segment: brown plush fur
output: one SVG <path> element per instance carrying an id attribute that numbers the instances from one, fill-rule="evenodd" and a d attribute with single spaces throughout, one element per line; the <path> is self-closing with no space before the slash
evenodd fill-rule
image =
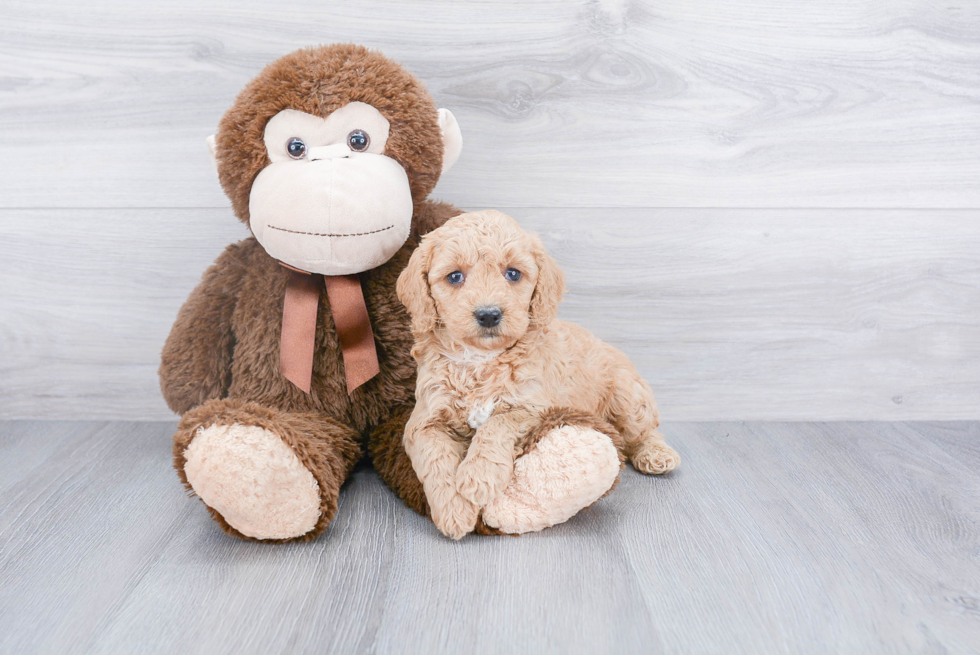
<path id="1" fill-rule="evenodd" d="M 570 408 L 553 407 L 546 410 L 541 414 L 538 422 L 517 445 L 519 456 L 531 452 L 542 438 L 552 430 L 564 426 L 574 426 L 593 429 L 608 436 L 615 446 L 619 454 L 621 465 L 625 468 L 626 456 L 626 450 L 622 435 L 607 421 L 592 415 Z"/>
<path id="2" fill-rule="evenodd" d="M 289 107 L 323 117 L 350 101 L 363 101 L 377 107 L 392 126 L 385 153 L 403 165 L 408 174 L 415 203 L 412 237 L 386 264 L 360 275 L 377 347 L 380 373 L 348 396 L 338 338 L 325 292 L 320 295 L 312 389 L 307 395 L 282 377 L 278 368 L 283 299 L 288 272 L 252 238 L 230 245 L 209 269 L 181 309 L 163 350 L 160 370 L 161 388 L 171 410 L 185 415 L 174 438 L 175 465 L 185 485 L 183 453 L 200 427 L 237 423 L 262 427 L 280 436 L 314 475 L 321 492 L 321 515 L 315 529 L 298 539 L 315 538 L 333 517 L 340 486 L 362 453 L 361 443 L 369 439 L 379 476 L 416 511 L 427 511 L 419 483 L 401 448 L 401 434 L 413 407 L 416 367 L 409 353 L 412 343 L 408 314 L 395 295 L 395 283 L 421 236 L 460 211 L 450 205 L 426 200 L 441 171 L 442 143 L 436 108 L 422 85 L 396 63 L 358 46 L 342 45 L 301 50 L 274 62 L 246 87 L 220 123 L 217 139 L 218 175 L 238 217 L 248 223 L 248 196 L 255 176 L 268 162 L 262 135 L 267 120 Z M 241 536 L 212 509 L 214 517 L 228 533 Z"/>
<path id="3" fill-rule="evenodd" d="M 403 501 L 407 506 L 424 516 L 429 516 L 429 511 L 423 488 L 404 449 L 402 441 L 405 426 L 411 414 L 412 407 L 399 407 L 388 420 L 372 433 L 368 447 L 374 466 L 392 489 Z"/>

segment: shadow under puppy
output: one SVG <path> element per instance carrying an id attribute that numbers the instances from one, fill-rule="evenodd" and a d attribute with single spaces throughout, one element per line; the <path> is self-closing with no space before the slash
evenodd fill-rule
<path id="1" fill-rule="evenodd" d="M 432 518 L 439 530 L 455 539 L 484 526 L 512 534 L 536 531 L 564 521 L 611 490 L 627 457 L 641 473 L 662 474 L 677 468 L 680 458 L 657 430 L 659 419 L 652 391 L 623 353 L 601 341 L 579 326 L 555 319 L 565 278 L 536 235 L 523 231 L 514 219 L 496 210 L 459 215 L 424 237 L 397 281 L 397 294 L 411 314 L 418 372 L 415 409 L 405 429 L 404 445 L 426 494 Z"/>

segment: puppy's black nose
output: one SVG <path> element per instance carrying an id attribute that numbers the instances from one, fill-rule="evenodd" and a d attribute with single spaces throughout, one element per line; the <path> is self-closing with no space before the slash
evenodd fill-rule
<path id="1" fill-rule="evenodd" d="M 498 307 L 486 306 L 478 308 L 474 311 L 474 315 L 477 322 L 481 327 L 490 328 L 497 326 L 500 322 L 502 318 L 502 310 Z"/>

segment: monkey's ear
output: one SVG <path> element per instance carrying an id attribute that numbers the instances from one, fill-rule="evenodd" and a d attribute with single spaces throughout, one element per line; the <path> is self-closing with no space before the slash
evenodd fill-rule
<path id="1" fill-rule="evenodd" d="M 418 335 L 433 331 L 435 329 L 438 316 L 428 283 L 428 272 L 434 243 L 431 239 L 423 238 L 422 242 L 413 253 L 407 266 L 400 275 L 396 284 L 396 290 L 398 298 L 407 308 L 412 320 L 412 333 Z"/>
<path id="2" fill-rule="evenodd" d="M 208 151 L 211 156 L 212 162 L 215 166 L 216 170 L 217 168 L 216 141 L 216 136 L 213 134 L 206 138 L 206 142 Z"/>
<path id="3" fill-rule="evenodd" d="M 462 135 L 458 124 L 454 116 L 448 109 L 440 108 L 438 111 L 438 119 L 443 141 L 444 148 L 441 173 L 445 174 L 459 158 L 462 148 Z"/>

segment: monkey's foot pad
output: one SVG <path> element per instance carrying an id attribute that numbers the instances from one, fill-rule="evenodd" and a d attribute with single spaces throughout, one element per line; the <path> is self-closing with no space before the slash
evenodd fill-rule
<path id="1" fill-rule="evenodd" d="M 320 497 L 318 485 L 312 474 L 299 460 L 295 453 L 275 433 L 259 427 L 236 424 L 213 426 L 200 430 L 184 453 L 186 462 L 184 471 L 196 494 L 210 507 L 220 513 L 227 523 L 244 535 L 258 539 L 283 539 L 301 536 L 314 528 L 320 515 Z"/>
<path id="2" fill-rule="evenodd" d="M 621 468 L 617 450 L 608 436 L 592 429 L 574 426 L 561 426 L 552 430 L 537 443 L 535 448 L 515 461 L 514 477 L 509 486 L 483 509 L 483 520 L 489 526 L 510 534 L 518 534 L 537 531 L 566 521 L 582 509 L 590 505 L 608 491 L 616 481 Z"/>

